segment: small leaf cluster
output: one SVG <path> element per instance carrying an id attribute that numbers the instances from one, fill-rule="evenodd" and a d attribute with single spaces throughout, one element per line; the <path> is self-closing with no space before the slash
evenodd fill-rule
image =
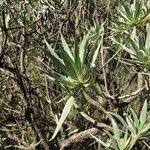
<path id="1" fill-rule="evenodd" d="M 130 55 L 130 57 L 129 62 L 137 65 L 141 67 L 144 72 L 145 72 L 149 71 L 150 63 L 150 18 L 150 14 L 148 6 L 145 4 L 149 4 L 147 0 L 134 0 L 130 7 L 129 5 L 125 4 L 119 7 L 118 12 L 118 17 L 116 22 L 115 20 L 115 25 L 114 29 L 120 29 L 117 31 L 118 30 L 113 30 L 118 34 L 115 38 L 113 35 L 112 39 L 114 42 L 115 43 Z"/>
<path id="2" fill-rule="evenodd" d="M 147 101 L 145 101 L 141 111 L 139 118 L 135 111 L 131 108 L 130 109 L 130 115 L 127 115 L 125 119 L 123 118 L 119 115 L 114 113 L 109 112 L 107 113 L 111 115 L 118 119 L 121 123 L 124 129 L 120 129 L 118 124 L 113 118 L 111 119 L 112 123 L 113 134 L 105 130 L 105 131 L 109 137 L 110 141 L 111 141 L 109 144 L 104 142 L 101 140 L 92 135 L 96 140 L 102 144 L 102 146 L 106 148 L 106 149 L 121 150 L 132 150 L 132 149 L 137 141 L 142 139 L 147 136 L 147 134 L 150 130 L 150 121 L 148 120 L 147 111 Z"/>
<path id="3" fill-rule="evenodd" d="M 122 5 L 119 7 L 118 8 L 117 20 L 112 22 L 114 23 L 116 29 L 121 30 L 126 30 L 132 27 L 138 26 L 142 25 L 144 20 L 146 17 L 148 13 L 148 9 L 146 5 L 146 1 L 144 0 L 134 0 L 132 4 L 127 3 L 127 4 Z"/>

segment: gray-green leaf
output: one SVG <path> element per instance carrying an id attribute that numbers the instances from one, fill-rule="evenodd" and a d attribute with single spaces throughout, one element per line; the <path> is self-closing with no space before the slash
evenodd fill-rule
<path id="1" fill-rule="evenodd" d="M 59 131 L 61 127 L 68 115 L 73 105 L 74 101 L 74 97 L 72 95 L 67 101 L 64 108 L 60 118 L 59 120 L 56 128 L 51 139 L 49 140 L 53 140 Z"/>

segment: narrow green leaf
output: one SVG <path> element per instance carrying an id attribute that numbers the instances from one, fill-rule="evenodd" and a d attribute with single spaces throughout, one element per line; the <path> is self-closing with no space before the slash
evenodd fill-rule
<path id="1" fill-rule="evenodd" d="M 131 137 L 131 136 L 125 141 L 124 145 L 124 149 L 122 150 L 128 150 L 130 145 Z"/>
<path id="2" fill-rule="evenodd" d="M 129 128 L 127 129 L 131 130 L 129 131 L 135 135 L 137 134 L 137 131 L 135 127 L 134 126 L 133 119 L 132 121 L 131 117 L 127 116 L 126 118 L 126 122 L 127 122 Z"/>
<path id="3" fill-rule="evenodd" d="M 135 112 L 131 107 L 130 110 L 132 114 L 134 120 L 133 123 L 134 121 L 134 125 L 137 129 L 139 126 L 139 121 L 138 117 Z"/>
<path id="4" fill-rule="evenodd" d="M 36 67 L 39 71 L 49 76 L 52 80 L 53 82 L 56 78 L 56 75 L 53 73 L 52 72 L 43 70 L 42 68 Z"/>
<path id="5" fill-rule="evenodd" d="M 49 140 L 53 140 L 56 136 L 60 129 L 65 120 L 70 112 L 74 102 L 74 97 L 71 96 L 67 101 L 63 110 L 63 111 L 59 120 L 56 128 L 51 139 Z"/>
<path id="6" fill-rule="evenodd" d="M 140 16 L 141 10 L 142 12 L 142 7 L 141 2 L 137 1 L 136 4 L 135 8 L 136 6 L 134 13 L 134 20 L 137 21 L 138 21 L 138 20 Z"/>
<path id="7" fill-rule="evenodd" d="M 127 5 L 125 5 L 123 6 L 126 13 L 126 18 L 128 18 L 128 20 L 132 21 L 132 14 L 133 12 L 128 8 L 132 8 Z"/>
<path id="8" fill-rule="evenodd" d="M 140 129 L 142 129 L 143 128 L 146 121 L 147 115 L 147 100 L 145 100 L 145 101 L 140 114 Z"/>
<path id="9" fill-rule="evenodd" d="M 132 32 L 131 35 L 131 39 L 135 42 L 136 42 L 137 45 L 139 45 L 139 37 L 137 35 L 137 31 L 136 27 L 134 27 Z"/>
<path id="10" fill-rule="evenodd" d="M 119 115 L 117 113 L 109 112 L 107 113 L 117 118 L 122 124 L 123 125 L 127 126 L 127 124 L 123 118 Z"/>
<path id="11" fill-rule="evenodd" d="M 55 81 L 56 84 L 60 86 L 61 85 L 69 86 L 73 86 L 74 84 L 66 80 L 65 80 L 64 76 L 60 75 L 62 74 L 57 74 L 59 73 L 52 71 L 54 70 L 46 71 L 38 67 L 37 68 L 37 69 L 48 76 L 50 80 Z"/>
<path id="12" fill-rule="evenodd" d="M 139 137 L 138 135 L 136 136 L 134 136 L 131 141 L 130 144 L 129 150 L 132 150 L 133 148 L 133 147 L 137 141 Z"/>
<path id="13" fill-rule="evenodd" d="M 45 39 L 45 41 L 46 45 L 49 51 L 43 49 L 44 51 L 49 57 L 50 58 L 54 61 L 58 60 L 57 61 L 57 62 L 61 62 L 59 63 L 64 64 L 63 60 L 59 57 L 48 43 Z M 56 62 L 56 64 L 57 64 L 57 63 Z"/>
<path id="14" fill-rule="evenodd" d="M 128 133 L 128 129 L 126 129 L 123 140 L 123 143 L 126 143 L 125 148 L 127 145 Z"/>
<path id="15" fill-rule="evenodd" d="M 132 46 L 135 52 L 136 57 L 138 57 L 138 50 L 139 52 L 140 48 L 139 44 L 140 46 L 139 41 L 139 37 L 138 37 L 136 32 L 136 28 L 134 26 L 134 28 L 131 35 L 130 39 L 129 39 Z"/>
<path id="16" fill-rule="evenodd" d="M 48 50 L 44 50 L 44 51 L 47 55 L 55 64 L 61 71 L 64 71 L 62 72 L 66 74 L 65 75 L 71 76 L 72 78 L 73 74 L 69 69 L 71 68 L 69 68 L 65 65 L 63 60 L 58 56 L 47 42 L 46 40 L 45 42 L 47 46 Z"/>
<path id="17" fill-rule="evenodd" d="M 89 73 L 89 78 L 87 79 L 86 80 L 85 84 L 92 85 L 94 85 L 96 78 L 96 74 L 92 69 L 90 75 Z M 87 73 L 88 75 L 88 72 Z"/>
<path id="18" fill-rule="evenodd" d="M 133 48 L 135 53 L 134 54 L 138 59 L 139 53 L 139 48 L 136 44 L 132 39 L 129 39 L 130 42 L 132 47 Z"/>
<path id="19" fill-rule="evenodd" d="M 144 49 L 145 43 L 145 39 L 143 38 L 139 38 L 139 44 L 140 42 L 139 47 L 140 50 Z"/>
<path id="20" fill-rule="evenodd" d="M 79 48 L 78 44 L 77 37 L 75 37 L 75 44 L 74 55 L 75 63 L 77 70 L 78 74 L 81 74 L 82 72 L 81 66 L 82 68 L 79 54 Z"/>
<path id="21" fill-rule="evenodd" d="M 140 134 L 147 133 L 149 130 L 150 132 L 150 121 L 143 129 L 140 133 Z"/>
<path id="22" fill-rule="evenodd" d="M 150 25 L 148 25 L 147 29 L 147 33 L 145 46 L 146 49 L 150 49 Z"/>
<path id="23" fill-rule="evenodd" d="M 101 27 L 101 30 L 99 31 L 101 34 L 101 38 L 98 44 L 98 46 L 97 46 L 97 42 L 95 43 L 97 47 L 96 50 L 94 49 L 96 48 L 93 49 L 94 51 L 92 54 L 92 56 L 91 67 L 95 67 L 95 62 L 98 56 L 99 51 L 102 43 L 103 42 L 104 28 L 103 29 L 104 22 Z"/>
<path id="24" fill-rule="evenodd" d="M 73 86 L 77 83 L 72 82 L 68 80 L 66 80 L 68 79 L 63 76 L 61 74 L 59 78 L 58 77 L 56 81 L 61 84 L 65 86 L 65 87 L 69 86 Z"/>
<path id="25" fill-rule="evenodd" d="M 46 45 L 48 49 L 49 50 L 44 50 L 43 48 L 43 50 L 46 54 L 55 64 L 55 65 L 65 73 L 67 73 L 67 71 L 64 63 L 62 59 L 58 56 L 47 42 L 45 39 L 45 41 Z"/>
<path id="26" fill-rule="evenodd" d="M 128 150 L 129 144 L 131 140 L 131 135 L 129 138 L 128 135 L 129 137 L 128 133 L 128 129 L 126 127 L 126 130 L 124 134 L 124 136 L 120 141 L 122 142 L 119 144 L 119 148 L 121 148 L 118 150 Z"/>
<path id="27" fill-rule="evenodd" d="M 112 146 L 115 150 L 119 150 L 118 147 L 118 146 L 117 142 L 114 138 L 108 131 L 104 130 L 108 135 L 112 142 Z"/>
<path id="28" fill-rule="evenodd" d="M 130 19 L 128 17 L 125 11 L 124 10 L 118 10 L 119 14 L 118 15 L 119 17 L 121 17 L 119 18 L 120 19 L 119 21 L 122 20 L 123 18 L 124 22 L 130 22 Z M 124 8 L 123 8 L 124 9 Z M 121 18 L 121 19 L 120 18 Z"/>
<path id="29" fill-rule="evenodd" d="M 61 35 L 61 39 L 64 50 L 69 56 L 72 60 L 73 62 L 74 60 L 73 55 L 72 54 L 67 43 L 62 34 Z"/>
<path id="30" fill-rule="evenodd" d="M 120 134 L 119 129 L 115 121 L 113 120 L 115 119 L 111 119 L 113 127 L 114 137 L 118 144 L 119 146 L 120 142 Z"/>
<path id="31" fill-rule="evenodd" d="M 79 47 L 79 55 L 82 68 L 83 68 L 85 60 L 86 50 L 89 38 L 89 36 L 90 32 L 88 32 L 84 37 Z"/>
<path id="32" fill-rule="evenodd" d="M 117 25 L 122 26 L 129 25 L 125 22 L 119 21 L 112 21 L 113 23 Z"/>
<path id="33" fill-rule="evenodd" d="M 124 45 L 121 43 L 117 41 L 113 38 L 110 38 L 111 40 L 117 44 L 118 44 L 126 51 L 130 54 L 132 55 L 136 55 L 134 51 L 128 48 Z"/>
<path id="34" fill-rule="evenodd" d="M 63 61 L 64 61 L 65 65 L 67 69 L 66 69 L 70 75 L 70 77 L 76 80 L 78 80 L 77 72 L 76 67 L 74 62 L 66 52 L 67 51 L 62 50 L 61 52 Z"/>

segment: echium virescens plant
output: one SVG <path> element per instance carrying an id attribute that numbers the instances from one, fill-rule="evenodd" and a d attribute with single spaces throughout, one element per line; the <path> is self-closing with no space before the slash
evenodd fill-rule
<path id="1" fill-rule="evenodd" d="M 144 73 L 148 73 L 150 70 L 150 23 L 150 16 L 149 1 L 147 0 L 134 0 L 130 8 L 130 6 L 126 4 L 120 7 L 119 6 L 118 20 L 115 21 L 115 25 L 114 29 L 119 29 L 121 30 L 117 30 L 117 35 L 119 40 L 117 40 L 114 38 L 111 39 L 117 44 L 124 50 L 130 55 L 130 59 L 126 60 L 128 61 L 141 67 L 141 68 Z M 125 32 L 121 32 L 122 31 L 123 31 Z M 120 36 L 121 35 L 122 35 L 124 36 Z"/>
<path id="2" fill-rule="evenodd" d="M 144 33 L 146 33 L 143 35 L 135 26 L 131 32 L 131 35 L 126 38 L 127 39 L 125 40 L 129 42 L 125 44 L 123 44 L 113 39 L 117 44 L 121 46 L 123 50 L 124 50 L 128 53 L 129 53 L 131 59 L 126 59 L 126 61 L 130 61 L 129 62 L 137 65 L 140 66 L 143 71 L 148 73 L 150 70 L 150 24 L 147 24 L 147 27 Z"/>
<path id="3" fill-rule="evenodd" d="M 113 21 L 113 23 L 115 27 L 115 29 L 117 29 L 119 31 L 127 30 L 131 29 L 131 28 L 136 26 L 137 27 L 144 26 L 142 25 L 146 23 L 149 18 L 149 12 L 148 8 L 149 6 L 147 5 L 148 0 L 134 0 L 132 4 L 128 3 L 122 5 L 118 7 L 118 12 L 116 17 L 117 19 Z"/>
<path id="4" fill-rule="evenodd" d="M 43 49 L 43 50 L 46 54 L 53 62 L 62 72 L 62 74 L 58 74 L 60 73 L 53 71 L 55 70 L 44 71 L 48 76 L 55 80 L 55 82 L 59 83 L 62 87 L 70 90 L 71 89 L 77 86 L 88 86 L 93 83 L 94 79 L 94 72 L 93 68 L 95 67 L 95 63 L 101 43 L 100 40 L 103 31 L 99 29 L 93 27 L 88 33 L 84 35 L 83 39 L 80 44 L 78 42 L 77 44 L 77 39 L 75 39 L 74 46 L 71 50 L 67 43 L 62 34 L 61 35 L 61 40 L 63 48 L 61 50 L 61 56 L 58 56 L 56 52 L 55 51 L 45 39 L 45 41 L 47 48 L 48 49 Z M 92 46 L 89 57 L 87 63 L 86 60 L 88 55 L 87 54 L 87 50 L 90 43 L 91 42 L 93 46 Z"/>
<path id="5" fill-rule="evenodd" d="M 68 92 L 66 98 L 65 97 L 66 103 L 63 110 L 63 111 L 59 120 L 57 126 L 51 139 L 52 139 L 56 136 L 64 121 L 68 115 L 72 107 L 75 103 L 74 96 L 75 94 L 73 89 L 75 88 L 80 90 L 82 86 L 86 87 L 90 85 L 94 84 L 95 74 L 94 70 L 96 58 L 97 58 L 99 50 L 101 46 L 101 42 L 103 37 L 104 30 L 103 29 L 103 24 L 99 29 L 97 25 L 91 28 L 92 29 L 87 32 L 89 33 L 84 34 L 83 39 L 79 44 L 77 41 L 77 39 L 75 39 L 74 46 L 73 48 L 70 48 L 62 34 L 61 35 L 62 48 L 61 51 L 61 55 L 60 57 L 45 39 L 45 41 L 47 48 L 48 49 L 44 49 L 45 54 L 47 55 L 54 64 L 62 73 L 63 74 L 61 74 L 50 69 L 45 71 L 45 70 L 40 69 L 43 73 L 47 74 L 49 78 L 53 80 L 54 82 L 58 84 L 64 89 Z M 90 45 L 90 53 L 91 54 L 87 55 L 87 50 Z"/>
<path id="6" fill-rule="evenodd" d="M 131 108 L 129 108 L 129 111 L 124 120 L 119 114 L 109 112 L 107 113 L 114 117 L 111 117 L 112 127 L 113 132 L 111 133 L 105 130 L 104 130 L 108 136 L 110 140 L 109 143 L 99 139 L 96 137 L 92 135 L 93 138 L 97 140 L 105 149 L 110 150 L 133 150 L 134 146 L 138 141 L 143 140 L 147 137 L 147 138 L 150 137 L 150 121 L 148 116 L 147 105 L 147 101 L 144 102 L 144 103 L 141 111 L 139 117 L 138 116 L 135 111 Z M 149 149 L 150 147 L 147 145 L 146 149 Z M 116 120 L 116 119 L 119 121 L 118 123 Z M 120 125 L 119 123 L 120 121 Z"/>

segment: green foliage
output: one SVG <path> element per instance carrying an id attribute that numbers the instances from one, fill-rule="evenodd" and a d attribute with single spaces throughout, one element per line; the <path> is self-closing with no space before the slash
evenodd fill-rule
<path id="1" fill-rule="evenodd" d="M 136 27 L 134 27 L 130 37 L 127 40 L 129 41 L 130 45 L 120 44 L 122 43 L 118 42 L 114 39 L 112 40 L 116 43 L 121 46 L 124 50 L 130 54 L 132 61 L 132 63 L 135 63 L 146 68 L 149 68 L 150 66 L 150 41 L 149 43 L 150 35 L 150 26 L 148 23 L 146 33 L 146 38 L 145 40 L 143 36 L 141 36 Z"/>
<path id="2" fill-rule="evenodd" d="M 63 111 L 59 120 L 57 124 L 57 126 L 55 130 L 51 139 L 49 140 L 53 140 L 57 134 L 60 129 L 62 125 L 69 113 L 72 107 L 74 102 L 74 98 L 71 96 L 67 101 L 64 107 Z"/>
<path id="3" fill-rule="evenodd" d="M 143 37 L 137 36 L 137 32 L 136 28 L 133 29 L 132 34 L 130 38 L 131 49 L 132 53 L 130 53 L 131 57 L 131 58 L 135 59 L 140 62 L 142 63 L 140 64 L 142 64 L 149 67 L 150 63 L 150 46 L 149 42 L 150 36 L 150 25 L 148 25 L 147 28 L 147 33 L 146 38 L 144 41 Z"/>
<path id="4" fill-rule="evenodd" d="M 119 120 L 124 127 L 126 129 L 119 129 L 119 128 L 115 120 L 113 119 L 111 119 L 112 123 L 113 135 L 107 131 L 105 129 L 105 131 L 108 135 L 111 142 L 110 144 L 105 143 L 99 139 L 98 139 L 94 136 L 93 136 L 96 140 L 102 144 L 102 146 L 103 146 L 108 149 L 121 150 L 132 150 L 132 149 L 137 142 L 141 139 L 147 136 L 147 134 L 150 129 L 150 121 L 148 120 L 147 107 L 147 101 L 144 102 L 139 118 L 138 116 L 132 108 L 130 108 L 130 115 L 127 115 L 125 121 L 120 115 L 109 112 L 107 113 L 109 114 L 112 116 L 113 116 Z"/>
<path id="5" fill-rule="evenodd" d="M 128 3 L 122 5 L 118 8 L 117 21 L 114 21 L 114 26 L 115 24 L 116 29 L 122 30 L 126 30 L 131 28 L 132 27 L 138 26 L 141 22 L 142 19 L 145 18 L 148 12 L 148 10 L 146 6 L 146 1 L 144 0 L 134 0 L 132 4 L 131 5 Z"/>
<path id="6" fill-rule="evenodd" d="M 48 43 L 46 40 L 45 42 L 48 49 L 48 50 L 43 49 L 45 50 L 44 51 L 47 55 L 54 63 L 63 73 L 63 75 L 60 74 L 53 71 L 53 73 L 52 74 L 51 70 L 48 72 L 42 71 L 52 78 L 63 87 L 67 88 L 73 88 L 76 86 L 82 85 L 84 86 L 88 86 L 94 83 L 94 79 L 95 77 L 94 72 L 92 68 L 95 67 L 95 62 L 98 55 L 98 51 L 99 51 L 101 42 L 99 41 L 100 39 L 101 33 L 103 32 L 102 28 L 101 30 L 97 30 L 94 32 L 98 32 L 98 36 L 94 39 L 94 45 L 92 51 L 91 49 L 90 62 L 89 60 L 87 64 L 85 60 L 85 59 L 87 55 L 87 49 L 89 45 L 91 38 L 93 38 L 94 34 L 92 35 L 90 30 L 86 35 L 85 34 L 82 41 L 79 45 L 76 40 L 73 54 L 69 47 L 66 41 L 62 35 L 61 34 L 61 39 L 63 48 L 61 51 L 61 57 L 58 56 L 53 49 Z M 100 44 L 98 44 L 98 40 L 99 42 Z"/>
<path id="7" fill-rule="evenodd" d="M 117 37 L 114 37 L 114 34 L 112 38 L 111 38 L 115 45 L 116 44 L 117 45 L 116 48 L 121 48 L 126 51 L 130 55 L 131 59 L 128 59 L 129 62 L 137 65 L 141 67 L 144 73 L 145 72 L 149 72 L 150 62 L 150 46 L 149 42 L 150 36 L 150 31 L 149 16 L 148 1 L 144 0 L 134 0 L 130 8 L 129 4 L 124 4 L 121 6 L 119 8 L 117 16 L 118 17 L 116 22 L 114 23 L 115 25 L 114 29 L 120 29 L 118 30 L 114 30 L 116 34 L 117 33 L 118 33 Z M 121 38 L 120 36 L 121 34 Z"/>

